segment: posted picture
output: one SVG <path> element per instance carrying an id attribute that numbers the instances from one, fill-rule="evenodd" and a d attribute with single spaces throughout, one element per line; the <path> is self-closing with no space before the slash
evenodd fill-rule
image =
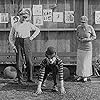
<path id="1" fill-rule="evenodd" d="M 43 25 L 43 16 L 33 16 L 33 21 L 34 25 L 39 26 L 39 25 Z"/>
<path id="2" fill-rule="evenodd" d="M 63 22 L 63 12 L 53 12 L 53 22 Z"/>
<path id="3" fill-rule="evenodd" d="M 52 21 L 52 9 L 44 9 L 43 11 L 43 15 L 44 21 Z"/>
<path id="4" fill-rule="evenodd" d="M 42 15 L 42 5 L 33 5 L 33 15 Z"/>
<path id="5" fill-rule="evenodd" d="M 65 23 L 74 23 L 74 11 L 65 11 Z"/>
<path id="6" fill-rule="evenodd" d="M 95 24 L 100 24 L 100 11 L 95 11 Z"/>
<path id="7" fill-rule="evenodd" d="M 8 23 L 9 18 L 8 17 L 8 13 L 0 13 L 0 23 Z"/>

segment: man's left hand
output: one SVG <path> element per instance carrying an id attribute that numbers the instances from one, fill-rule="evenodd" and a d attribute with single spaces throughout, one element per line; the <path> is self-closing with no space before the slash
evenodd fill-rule
<path id="1" fill-rule="evenodd" d="M 61 87 L 61 95 L 65 94 L 66 92 L 64 87 Z"/>

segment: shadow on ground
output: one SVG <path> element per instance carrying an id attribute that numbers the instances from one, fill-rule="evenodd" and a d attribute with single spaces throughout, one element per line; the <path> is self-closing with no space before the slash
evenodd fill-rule
<path id="1" fill-rule="evenodd" d="M 28 83 L 24 82 L 22 83 L 24 84 L 19 84 L 15 81 L 10 79 L 0 79 L 0 91 L 7 91 L 11 90 L 22 91 L 36 91 L 37 85 L 36 83 L 30 83 L 26 82 Z"/>

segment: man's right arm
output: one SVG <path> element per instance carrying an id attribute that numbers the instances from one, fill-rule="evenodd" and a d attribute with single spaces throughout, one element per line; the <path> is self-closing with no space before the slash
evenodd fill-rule
<path id="1" fill-rule="evenodd" d="M 13 26 L 10 31 L 9 37 L 9 41 L 11 45 L 15 51 L 16 53 L 17 51 L 16 47 L 14 43 L 15 41 L 14 42 L 15 34 L 15 30 Z"/>
<path id="2" fill-rule="evenodd" d="M 46 59 L 44 58 L 40 65 L 41 66 L 40 71 L 39 81 L 41 81 L 42 82 L 44 77 L 46 64 Z"/>
<path id="3" fill-rule="evenodd" d="M 12 47 L 16 46 L 14 44 L 14 38 L 15 30 L 13 26 L 10 31 L 9 37 L 9 41 Z"/>
<path id="4" fill-rule="evenodd" d="M 42 89 L 41 88 L 44 76 L 45 72 L 45 66 L 46 62 L 45 64 L 45 59 L 41 62 L 40 66 L 41 65 L 39 78 L 38 87 L 36 93 L 37 94 L 41 94 L 42 93 Z"/>

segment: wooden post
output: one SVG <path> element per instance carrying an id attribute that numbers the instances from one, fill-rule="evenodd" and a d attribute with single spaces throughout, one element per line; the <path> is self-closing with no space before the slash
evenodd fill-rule
<path id="1" fill-rule="evenodd" d="M 88 0 L 84 0 L 84 15 L 88 17 Z"/>

